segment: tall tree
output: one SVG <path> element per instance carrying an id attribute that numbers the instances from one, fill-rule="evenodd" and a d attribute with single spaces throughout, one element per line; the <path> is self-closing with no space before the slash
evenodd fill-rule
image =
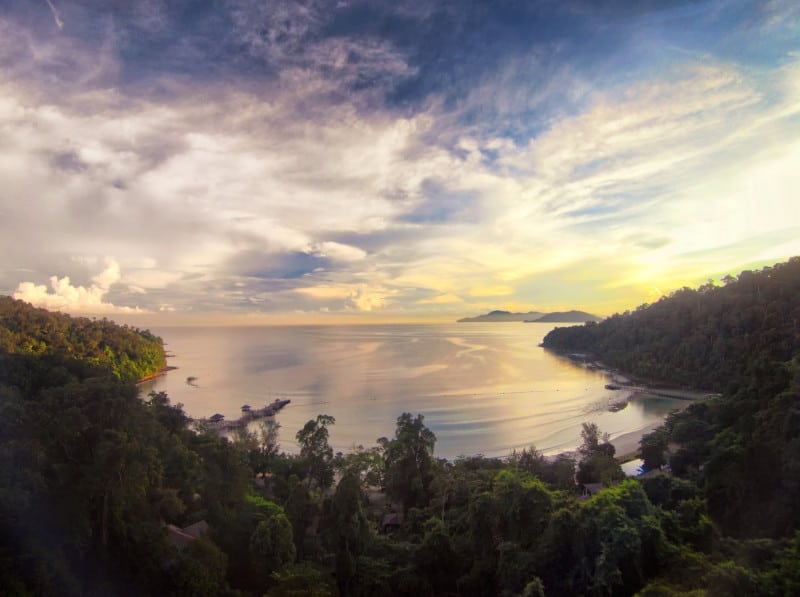
<path id="1" fill-rule="evenodd" d="M 311 486 L 312 481 L 316 482 L 319 487 L 324 488 L 330 487 L 333 481 L 333 451 L 328 442 L 329 435 L 328 426 L 335 423 L 334 417 L 328 415 L 320 414 L 313 420 L 309 420 L 299 432 L 295 435 L 301 449 L 300 454 L 302 458 L 306 460 L 308 466 L 307 481 L 307 487 Z"/>
<path id="2" fill-rule="evenodd" d="M 404 413 L 398 418 L 394 439 L 390 441 L 383 439 L 386 487 L 391 495 L 401 500 L 405 513 L 411 507 L 423 507 L 427 505 L 430 495 L 430 486 L 432 479 L 433 453 L 436 440 L 435 434 L 424 425 L 424 415 L 418 414 L 415 418 L 409 413 Z"/>
<path id="3" fill-rule="evenodd" d="M 327 523 L 327 532 L 329 543 L 336 553 L 336 575 L 341 595 L 351 594 L 351 584 L 356 575 L 356 558 L 362 553 L 369 534 L 367 522 L 361 506 L 363 499 L 359 478 L 353 474 L 347 474 L 339 482 L 331 502 Z"/>
<path id="4" fill-rule="evenodd" d="M 252 567 L 263 589 L 269 584 L 269 580 L 273 572 L 280 571 L 295 560 L 296 551 L 293 539 L 291 524 L 283 512 L 279 510 L 270 512 L 266 518 L 258 523 L 250 538 L 249 547 Z"/>

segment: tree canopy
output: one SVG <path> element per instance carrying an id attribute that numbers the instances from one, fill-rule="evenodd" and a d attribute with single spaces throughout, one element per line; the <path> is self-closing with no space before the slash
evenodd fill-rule
<path id="1" fill-rule="evenodd" d="M 115 378 L 126 381 L 134 381 L 157 373 L 167 364 L 161 339 L 146 330 L 117 325 L 106 319 L 98 320 L 71 316 L 36 308 L 24 302 L 0 295 L 0 350 L 5 366 L 11 369 L 7 374 L 13 374 L 15 357 L 37 356 L 39 367 L 50 371 L 57 370 L 62 376 L 79 368 L 78 375 L 93 368 L 106 370 Z"/>

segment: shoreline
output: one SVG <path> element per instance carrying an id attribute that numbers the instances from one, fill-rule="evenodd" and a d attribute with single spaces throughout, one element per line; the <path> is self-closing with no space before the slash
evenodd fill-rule
<path id="1" fill-rule="evenodd" d="M 170 371 L 178 369 L 177 367 L 171 366 L 165 366 L 156 373 L 149 375 L 143 377 L 135 381 L 135 385 L 139 385 L 146 382 L 151 381 L 165 375 Z"/>
<path id="2" fill-rule="evenodd" d="M 686 405 L 674 410 L 679 411 L 689 406 L 690 403 L 719 395 L 711 392 L 688 388 L 679 388 L 663 380 L 647 380 L 605 365 L 593 355 L 582 353 L 555 350 L 542 346 L 544 348 L 580 367 L 584 367 L 605 375 L 615 390 L 619 390 L 621 395 L 617 400 L 609 399 L 609 410 L 620 410 L 636 399 L 665 398 L 684 401 Z M 622 464 L 640 457 L 640 443 L 642 438 L 663 425 L 666 420 L 666 415 L 662 420 L 646 425 L 642 428 L 622 433 L 608 440 L 615 448 L 615 459 Z M 570 450 L 563 454 L 572 454 Z"/>
<path id="3" fill-rule="evenodd" d="M 681 408 L 674 409 L 673 412 L 682 410 L 694 402 L 714 396 L 716 394 L 690 389 L 674 389 L 658 386 L 654 387 L 635 385 L 631 377 L 622 372 L 602 369 L 614 383 L 620 383 L 620 389 L 628 392 L 626 397 L 617 403 L 629 403 L 635 399 L 644 400 L 652 398 L 668 398 L 674 400 L 679 400 L 685 403 Z M 666 416 L 662 420 L 646 425 L 640 429 L 622 433 L 608 440 L 615 448 L 615 457 L 620 463 L 639 458 L 640 442 L 643 436 L 652 432 L 663 425 L 666 420 Z"/>
<path id="4" fill-rule="evenodd" d="M 638 430 L 627 432 L 608 440 L 616 449 L 615 458 L 620 462 L 626 462 L 639 457 L 640 443 L 642 437 L 650 433 L 664 424 L 664 420 L 656 423 L 652 423 Z"/>

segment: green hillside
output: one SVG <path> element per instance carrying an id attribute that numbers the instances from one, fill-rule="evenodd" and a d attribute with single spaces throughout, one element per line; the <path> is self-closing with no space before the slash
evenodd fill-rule
<path id="1" fill-rule="evenodd" d="M 553 330 L 545 338 L 543 344 L 547 348 L 593 353 L 609 365 L 637 375 L 710 390 L 722 391 L 742 383 L 750 383 L 754 376 L 783 379 L 800 349 L 800 257 L 756 272 L 744 271 L 737 277 L 725 277 L 723 287 L 709 283 L 697 289 L 683 288 L 651 305 L 642 305 L 632 312 L 614 315 L 599 323 Z"/>
<path id="2" fill-rule="evenodd" d="M 157 373 L 166 365 L 165 356 L 161 339 L 147 331 L 117 325 L 107 319 L 97 320 L 51 312 L 5 296 L 0 296 L 0 355 L 11 356 L 41 357 L 50 364 L 69 361 L 105 369 L 119 380 L 137 380 Z"/>
<path id="3" fill-rule="evenodd" d="M 765 539 L 796 538 L 800 525 L 800 510 L 796 505 L 800 479 L 800 257 L 787 262 L 726 279 L 720 288 L 710 283 L 695 290 L 685 288 L 653 305 L 643 305 L 634 312 L 612 317 L 600 323 L 554 330 L 544 339 L 544 346 L 558 350 L 589 352 L 608 364 L 634 374 L 722 392 L 720 397 L 693 404 L 686 411 L 670 416 L 663 427 L 642 440 L 642 453 L 649 468 L 669 464 L 674 475 L 690 482 L 699 492 L 722 541 L 725 536 L 743 539 L 746 553 L 734 551 L 740 558 L 771 557 Z M 796 570 L 793 588 L 798 591 Z"/>

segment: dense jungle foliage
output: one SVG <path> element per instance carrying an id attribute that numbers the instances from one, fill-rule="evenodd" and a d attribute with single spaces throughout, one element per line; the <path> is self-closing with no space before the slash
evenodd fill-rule
<path id="1" fill-rule="evenodd" d="M 0 351 L 8 364 L 8 356 L 35 357 L 40 366 L 49 369 L 52 374 L 63 365 L 65 361 L 78 361 L 84 366 L 106 369 L 116 380 L 133 381 L 158 373 L 165 365 L 165 356 L 161 340 L 148 331 L 116 325 L 107 319 L 98 320 L 76 317 L 34 308 L 27 303 L 0 295 Z"/>
<path id="2" fill-rule="evenodd" d="M 749 385 L 754 379 L 775 380 L 776 390 L 786 385 L 797 355 L 800 327 L 800 256 L 756 272 L 746 270 L 736 277 L 726 276 L 719 287 L 710 281 L 697 289 L 683 288 L 651 305 L 642 305 L 632 312 L 614 315 L 601 322 L 553 330 L 544 339 L 544 346 L 553 349 L 592 353 L 608 365 L 636 375 L 718 392 L 735 391 L 740 385 Z"/>
<path id="3" fill-rule="evenodd" d="M 710 354 L 736 358 L 745 350 L 758 362 L 738 361 L 745 371 L 721 363 L 733 372 L 722 397 L 695 403 L 642 441 L 642 453 L 652 470 L 648 477 L 624 480 L 612 449 L 595 425 L 584 424 L 582 444 L 575 455 L 546 460 L 532 447 L 502 460 L 468 456 L 452 462 L 435 458 L 436 439 L 420 415 L 401 414 L 394 436 L 347 454 L 335 454 L 327 441 L 334 417 L 319 415 L 296 433 L 297 455 L 280 451 L 278 425 L 270 423 L 228 439 L 194 423 L 162 393 L 140 398 L 134 386 L 104 369 L 61 353 L 0 351 L 0 587 L 10 595 L 415 595 L 512 596 L 557 595 L 800 595 L 800 539 L 795 501 L 800 480 L 800 411 L 798 407 L 797 328 L 797 292 L 800 263 L 796 261 L 742 277 L 770 304 L 752 306 L 755 313 L 779 312 L 779 317 L 750 315 L 742 338 L 723 326 L 746 287 L 730 279 L 724 288 L 682 292 L 636 314 L 655 308 L 664 321 L 676 321 L 669 308 L 685 314 L 687 293 L 695 297 L 698 311 L 716 312 L 709 300 L 729 297 L 728 309 L 707 332 L 714 335 Z M 560 345 L 571 350 L 592 350 L 609 363 L 615 362 L 598 348 L 604 337 L 597 329 L 649 335 L 627 323 L 634 315 L 611 318 L 622 327 L 586 326 L 596 345 Z M 206 521 L 209 533 L 182 545 L 170 541 L 167 524 L 182 528 Z M 674 345 L 663 344 L 658 359 L 677 363 L 685 345 L 680 335 Z M 598 482 L 607 487 L 592 497 L 583 497 L 580 490 Z M 711 371 L 703 363 L 688 361 L 684 371 Z M 721 386 L 687 377 L 682 383 L 714 388 Z M 773 276 L 782 281 L 783 291 L 766 282 Z M 778 345 L 788 337 L 788 356 Z M 672 473 L 654 470 L 669 462 Z M 719 347 L 720 336 L 735 346 Z"/>

